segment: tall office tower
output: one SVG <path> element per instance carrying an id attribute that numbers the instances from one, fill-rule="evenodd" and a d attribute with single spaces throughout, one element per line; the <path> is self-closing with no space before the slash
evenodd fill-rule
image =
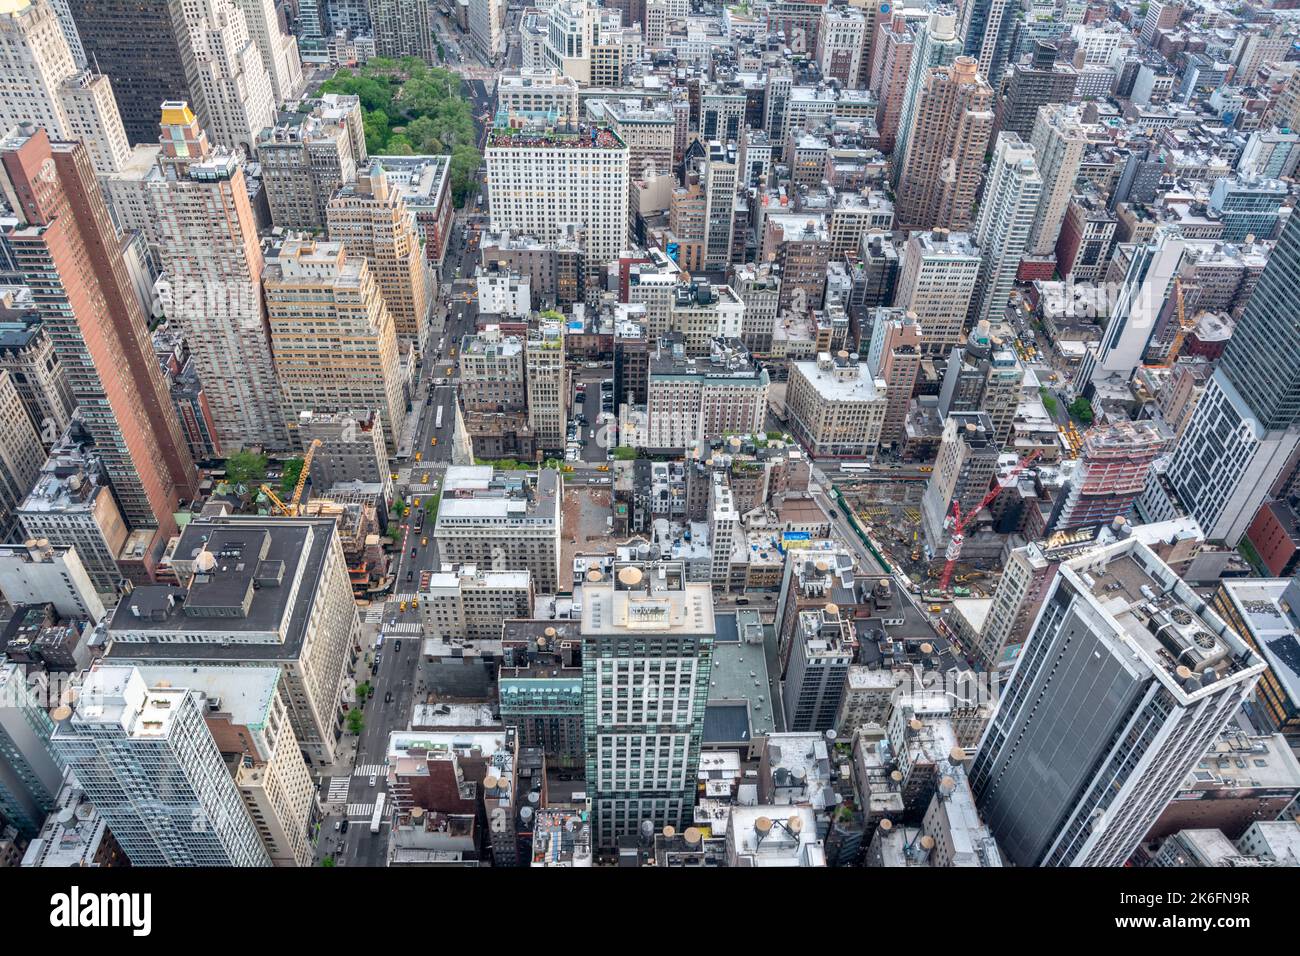
<path id="1" fill-rule="evenodd" d="M 196 470 L 184 440 L 148 336 L 147 321 L 134 290 L 87 152 L 80 144 L 51 144 L 43 130 L 30 133 L 19 132 L 0 141 L 0 182 L 24 222 L 7 233 L 8 243 L 34 291 L 35 303 L 67 373 L 70 386 L 125 519 L 135 528 L 157 527 L 164 542 L 175 526 L 173 514 L 180 498 L 191 497 L 196 486 Z"/>
<path id="2" fill-rule="evenodd" d="M 1125 389 L 1134 370 L 1142 361 L 1161 314 L 1172 294 L 1173 282 L 1187 256 L 1188 244 L 1176 228 L 1158 226 L 1151 240 L 1134 250 L 1124 280 L 1097 348 L 1085 354 L 1075 378 L 1076 390 L 1103 387 L 1112 382 Z"/>
<path id="3" fill-rule="evenodd" d="M 538 594 L 554 594 L 560 580 L 561 535 L 563 488 L 561 475 L 556 469 L 540 468 L 534 473 L 509 472 L 495 473 L 490 466 L 456 466 L 448 467 L 433 535 L 443 562 L 497 570 L 523 569 L 530 571 Z"/>
<path id="4" fill-rule="evenodd" d="M 1103 527 L 1117 517 L 1127 517 L 1133 502 L 1146 486 L 1152 462 L 1164 452 L 1170 436 L 1151 420 L 1139 421 L 1120 421 L 1092 428 L 1084 435 L 1082 456 L 1077 469 L 1068 480 L 1066 488 L 1058 498 L 1048 525 L 1049 532 L 1066 531 L 1087 527 Z"/>
<path id="5" fill-rule="evenodd" d="M 620 837 L 636 833 L 645 819 L 658 831 L 668 824 L 679 829 L 692 819 L 715 636 L 713 599 L 709 583 L 688 582 L 683 562 L 648 564 L 616 562 L 608 579 L 592 571 L 583 586 L 581 617 L 586 778 L 599 846 L 613 847 Z"/>
<path id="6" fill-rule="evenodd" d="M 1043 180 L 1042 197 L 1030 234 L 1028 253 L 1035 256 L 1048 256 L 1054 253 L 1088 141 L 1079 108 L 1054 104 L 1041 107 L 1030 139 L 1039 173 Z"/>
<path id="7" fill-rule="evenodd" d="M 166 316 L 182 329 L 201 380 L 218 445 L 232 451 L 242 447 L 286 448 L 288 439 L 265 317 L 261 280 L 263 261 L 256 218 L 250 203 L 240 154 L 223 149 L 213 151 L 186 102 L 162 103 L 160 150 L 157 163 L 160 175 L 142 181 L 156 227 L 165 284 L 162 296 Z"/>
<path id="8" fill-rule="evenodd" d="M 851 615 L 832 604 L 799 612 L 785 678 L 782 683 L 783 707 L 787 732 L 823 732 L 834 728 L 846 687 L 849 667 L 855 660 L 858 643 Z"/>
<path id="9" fill-rule="evenodd" d="M 967 336 L 963 346 L 953 349 L 948 360 L 939 396 L 939 413 L 946 418 L 957 412 L 985 412 L 992 426 L 992 433 L 1000 446 L 1008 441 L 1021 395 L 1024 372 L 1012 348 L 991 332 L 990 323 L 981 319 Z"/>
<path id="10" fill-rule="evenodd" d="M 337 413 L 359 407 L 379 409 L 390 455 L 395 452 L 405 416 L 402 375 L 396 331 L 382 294 L 364 257 L 352 254 L 342 243 L 292 239 L 284 241 L 265 262 L 263 280 L 272 348 L 282 392 L 282 412 L 292 433 L 302 411 Z"/>
<path id="11" fill-rule="evenodd" d="M 1155 45 L 1157 32 L 1167 30 L 1175 26 L 1181 18 L 1184 9 L 1182 3 L 1172 3 L 1167 0 L 1154 0 L 1148 4 L 1145 16 L 1143 20 L 1140 36 L 1143 43 L 1150 45 Z"/>
<path id="12" fill-rule="evenodd" d="M 328 233 L 331 241 L 343 242 L 350 255 L 364 255 L 379 286 L 399 337 L 421 349 L 424 343 L 430 307 L 427 267 L 414 217 L 406 205 L 399 190 L 391 186 L 379 161 L 375 160 L 366 173 L 359 175 L 355 185 L 344 185 L 329 203 L 327 210 Z"/>
<path id="13" fill-rule="evenodd" d="M 6 541 L 12 538 L 17 509 L 35 483 L 45 457 L 40 437 L 26 414 L 10 373 L 0 368 L 0 534 Z"/>
<path id="14" fill-rule="evenodd" d="M 369 0 L 370 21 L 378 55 L 386 57 L 414 56 L 430 64 L 438 63 L 434 41 L 432 5 L 425 0 Z"/>
<path id="15" fill-rule="evenodd" d="M 275 107 L 298 98 L 305 87 L 297 40 L 284 32 L 281 28 L 274 0 L 238 0 L 245 17 L 250 35 L 255 43 L 271 84 L 272 100 Z"/>
<path id="16" fill-rule="evenodd" d="M 823 12 L 816 54 L 822 78 L 838 80 L 845 88 L 852 88 L 857 85 L 866 27 L 866 20 L 862 13 L 851 7 L 826 8 Z"/>
<path id="17" fill-rule="evenodd" d="M 489 179 L 489 204 L 492 230 L 506 229 L 549 242 L 560 239 L 566 222 L 586 225 L 587 274 L 595 279 L 605 264 L 616 259 L 628 245 L 629 165 L 627 145 L 608 128 L 593 127 L 574 132 L 547 132 L 494 129 L 487 134 L 485 153 Z"/>
<path id="18" fill-rule="evenodd" d="M 358 151 L 364 148 L 364 137 L 355 136 L 354 118 L 360 119 L 359 102 L 353 110 L 350 103 L 344 110 L 316 107 L 308 114 L 291 114 L 283 122 L 262 131 L 257 140 L 256 155 L 262 169 L 264 187 L 272 221 L 275 226 L 294 229 L 324 230 L 327 226 L 329 201 L 344 184 L 354 182 L 366 156 Z"/>
<path id="19" fill-rule="evenodd" d="M 1041 108 L 1046 105 L 1069 103 L 1079 82 L 1078 74 L 1072 66 L 1057 61 L 1057 48 L 1051 44 L 1036 40 L 1031 60 L 1026 63 L 1016 63 L 1011 66 L 1010 73 L 997 98 L 995 132 L 1016 132 L 1023 140 L 1031 137 Z"/>
<path id="20" fill-rule="evenodd" d="M 1132 538 L 1062 563 L 973 760 L 970 777 L 980 812 L 1005 855 L 1018 866 L 1122 866 L 1268 667 L 1149 547 Z"/>
<path id="21" fill-rule="evenodd" d="M 232 149 L 242 149 L 249 156 L 260 132 L 275 121 L 275 105 L 271 81 L 239 0 L 187 0 L 182 4 L 185 32 L 182 50 L 187 68 L 192 64 L 193 74 L 190 84 L 193 101 L 202 105 L 197 110 L 201 123 L 215 144 Z"/>
<path id="22" fill-rule="evenodd" d="M 708 519 L 709 541 L 711 548 L 710 582 L 714 590 L 725 592 L 731 590 L 733 558 L 733 553 L 738 547 L 742 556 L 747 545 L 744 541 L 744 531 L 734 495 L 724 474 L 715 471 L 709 484 Z M 743 590 L 743 577 L 739 589 Z"/>
<path id="23" fill-rule="evenodd" d="M 1237 544 L 1272 486 L 1278 481 L 1300 441 L 1300 331 L 1294 328 L 1300 282 L 1300 223 L 1288 222 L 1262 273 L 1230 341 L 1175 450 L 1166 475 L 1189 512 L 1198 520 L 1208 539 Z"/>
<path id="24" fill-rule="evenodd" d="M 24 668 L 0 658 L 0 692 L 5 704 L 0 710 L 0 817 L 18 829 L 20 835 L 30 837 L 39 832 L 46 816 L 52 810 L 64 773 L 51 748 L 50 741 L 53 725 L 45 709 L 36 698 L 27 682 Z"/>
<path id="25" fill-rule="evenodd" d="M 497 412 L 516 412 L 526 409 L 526 381 L 523 343 L 517 335 L 502 335 L 499 326 L 489 326 L 476 335 L 466 335 L 460 342 L 458 393 L 463 408 L 468 411 Z"/>
<path id="26" fill-rule="evenodd" d="M 158 664 L 138 666 L 137 671 L 147 687 L 185 687 L 201 701 L 203 718 L 273 866 L 312 866 L 314 845 L 311 838 L 316 820 L 316 786 L 292 727 L 281 670 L 270 663 L 258 666 Z"/>
<path id="27" fill-rule="evenodd" d="M 536 329 L 529 331 L 525 347 L 526 397 L 530 425 L 540 448 L 556 450 L 563 448 L 568 417 L 568 378 L 565 363 L 565 349 L 563 325 L 560 321 L 543 320 Z"/>
<path id="28" fill-rule="evenodd" d="M 885 381 L 874 378 L 868 368 L 859 362 L 857 354 L 842 349 L 835 354 L 819 352 L 815 361 L 791 362 L 786 402 L 791 432 L 814 457 L 872 456 L 876 451 L 887 407 Z"/>
<path id="29" fill-rule="evenodd" d="M 879 440 L 881 445 L 893 445 L 903 438 L 906 416 L 919 373 L 923 341 L 923 330 L 915 314 L 903 309 L 875 308 L 873 317 L 867 361 L 871 376 L 886 383 L 886 409 Z"/>
<path id="30" fill-rule="evenodd" d="M 876 121 L 882 151 L 888 153 L 893 151 L 898 144 L 901 111 L 907 92 L 911 60 L 915 47 L 917 10 L 902 9 L 894 12 L 887 21 L 881 24 L 877 42 L 876 66 L 871 77 L 871 88 L 878 98 Z"/>
<path id="31" fill-rule="evenodd" d="M 183 99 L 198 102 L 191 94 L 191 81 L 186 71 L 185 24 L 180 2 L 176 0 L 67 0 L 89 63 L 110 78 L 121 119 L 130 144 L 156 143 L 159 105 L 165 101 Z M 196 106 L 202 125 L 207 121 L 204 110 Z"/>
<path id="32" fill-rule="evenodd" d="M 104 662 L 132 666 L 276 666 L 281 672 L 280 694 L 289 706 L 289 717 L 301 751 L 314 763 L 327 765 L 335 759 L 341 722 L 351 702 L 343 684 L 354 647 L 360 644 L 360 623 L 348 575 L 348 564 L 335 518 L 232 516 L 191 521 L 182 531 L 172 561 L 179 585 L 139 586 L 119 603 L 109 623 L 110 646 Z"/>
<path id="33" fill-rule="evenodd" d="M 130 149 L 109 79 L 78 65 L 50 0 L 13 0 L 0 9 L 0 120 L 0 131 L 28 122 L 44 128 L 52 141 L 83 140 L 98 174 L 117 172 L 128 161 Z"/>
<path id="34" fill-rule="evenodd" d="M 166 685 L 148 687 L 139 672 L 133 667 L 99 666 L 86 676 L 74 706 L 62 705 L 51 714 L 56 723 L 52 745 L 70 769 L 134 866 L 268 866 L 271 861 L 204 719 L 206 698 L 192 690 Z"/>
<path id="35" fill-rule="evenodd" d="M 766 354 L 771 350 L 773 336 L 779 313 L 780 278 L 778 270 L 774 269 L 771 263 L 752 263 L 735 267 L 732 276 L 732 286 L 744 306 L 741 336 L 742 343 L 751 353 Z"/>
<path id="36" fill-rule="evenodd" d="M 766 75 L 767 84 L 764 99 L 764 119 L 763 128 L 771 140 L 779 137 L 785 129 L 789 113 L 789 105 L 794 83 L 793 76 L 788 67 L 768 68 Z"/>
<path id="37" fill-rule="evenodd" d="M 876 51 L 877 34 L 880 24 L 888 18 L 893 5 L 889 0 L 849 0 L 849 7 L 862 13 L 864 17 L 863 42 L 858 75 L 854 81 L 847 85 L 858 88 L 868 88 Z"/>
<path id="38" fill-rule="evenodd" d="M 0 325 L 0 370 L 8 372 L 14 383 L 27 416 L 43 445 L 47 448 L 66 430 L 75 406 L 65 373 L 50 337 L 33 311 L 19 323 Z M 30 301 L 30 290 L 24 289 L 24 294 Z"/>
<path id="39" fill-rule="evenodd" d="M 480 51 L 491 60 L 504 52 L 504 24 L 506 9 L 506 0 L 468 0 L 468 21 L 470 34 Z"/>
<path id="40" fill-rule="evenodd" d="M 1022 258 L 1026 251 L 1042 194 L 1043 182 L 1036 165 L 1034 150 L 1014 133 L 1000 133 L 997 139 L 973 234 L 982 256 L 981 269 L 971 307 L 971 316 L 974 321 L 999 321 L 1003 318 Z"/>
<path id="41" fill-rule="evenodd" d="M 929 70 L 954 63 L 961 50 L 961 42 L 956 32 L 956 13 L 949 8 L 941 8 L 931 13 L 927 21 L 918 29 L 899 108 L 898 126 L 899 134 L 893 159 L 893 168 L 900 171 L 907 165 L 910 143 L 909 132 L 916 121 L 919 99 Z"/>
<path id="42" fill-rule="evenodd" d="M 908 239 L 896 288 L 894 304 L 914 314 L 925 334 L 922 347 L 928 356 L 945 355 L 960 342 L 981 266 L 981 253 L 966 233 L 937 230 L 931 233 L 915 233 Z"/>
<path id="43" fill-rule="evenodd" d="M 977 72 L 974 59 L 959 56 L 952 65 L 927 70 L 917 99 L 916 120 L 908 130 L 905 151 L 907 165 L 901 170 L 896 205 L 899 226 L 911 229 L 964 228 L 972 222 L 977 191 L 992 125 L 992 89 Z"/>
<path id="44" fill-rule="evenodd" d="M 922 523 L 926 539 L 933 552 L 939 553 L 947 546 L 950 531 L 945 525 L 955 499 L 959 502 L 962 514 L 969 514 L 989 490 L 996 473 L 999 445 L 994 434 L 992 423 L 987 413 L 974 411 L 954 411 L 947 416 L 935 465 L 922 499 Z"/>
<path id="45" fill-rule="evenodd" d="M 736 201 L 737 169 L 734 151 L 718 141 L 708 143 L 708 157 L 701 167 L 701 180 L 705 188 L 706 207 L 704 245 L 706 269 L 724 269 L 730 264 L 734 224 L 734 210 Z"/>
<path id="46" fill-rule="evenodd" d="M 85 619 L 97 625 L 107 612 L 74 546 L 55 547 L 48 542 L 30 538 L 21 546 L 0 546 L 0 594 L 12 606 L 23 604 L 50 604 L 60 617 Z"/>
<path id="47" fill-rule="evenodd" d="M 960 30 L 964 46 L 963 53 L 977 62 L 979 73 L 991 86 L 998 89 L 1003 72 L 1008 61 L 1015 24 L 1015 17 L 1020 7 L 1011 0 L 969 0 L 961 9 L 962 20 Z"/>

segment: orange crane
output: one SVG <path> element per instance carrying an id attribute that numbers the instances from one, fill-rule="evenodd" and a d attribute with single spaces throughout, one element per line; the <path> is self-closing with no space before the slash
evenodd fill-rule
<path id="1" fill-rule="evenodd" d="M 1177 315 L 1178 329 L 1171 343 L 1167 363 L 1170 367 L 1176 361 L 1187 333 L 1195 328 L 1196 322 L 1188 320 L 1185 310 L 1184 295 L 1180 276 L 1175 276 L 1173 282 L 1173 290 Z"/>
<path id="2" fill-rule="evenodd" d="M 312 441 L 304 457 L 301 469 L 291 499 L 285 504 L 267 484 L 261 484 L 260 489 L 274 505 L 275 512 L 283 516 L 296 516 L 299 512 L 301 498 L 309 472 L 310 466 L 316 450 L 322 444 L 321 440 L 317 439 Z"/>
<path id="3" fill-rule="evenodd" d="M 1002 482 L 996 481 L 993 487 L 973 510 L 965 514 L 962 513 L 959 499 L 954 497 L 951 514 L 945 524 L 951 531 L 950 541 L 945 553 L 946 559 L 939 586 L 939 590 L 944 592 L 948 590 L 956 562 L 960 555 L 964 532 L 968 522 L 993 501 L 1001 492 L 1005 486 Z M 1006 476 L 1007 483 L 1011 482 L 1032 462 L 1039 456 L 1040 450 L 1034 450 L 1018 462 Z"/>

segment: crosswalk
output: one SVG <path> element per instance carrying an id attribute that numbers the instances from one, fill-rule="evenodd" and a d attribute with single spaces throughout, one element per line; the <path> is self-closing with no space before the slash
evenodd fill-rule
<path id="1" fill-rule="evenodd" d="M 381 603 L 380 605 L 373 605 L 366 610 L 364 621 L 367 624 L 373 625 L 381 623 L 384 615 L 384 607 Z"/>
<path id="2" fill-rule="evenodd" d="M 341 802 L 346 801 L 348 795 L 350 778 L 345 776 L 343 777 L 331 777 L 329 782 L 328 791 L 328 800 L 331 802 Z"/>
<path id="3" fill-rule="evenodd" d="M 388 636 L 404 634 L 417 634 L 422 632 L 422 625 L 417 622 L 399 622 L 395 624 L 384 626 L 384 634 Z"/>
<path id="4" fill-rule="evenodd" d="M 378 765 L 359 765 L 354 770 L 353 776 L 360 777 L 380 776 L 386 774 L 387 769 L 385 765 L 380 764 Z"/>
<path id="5" fill-rule="evenodd" d="M 369 802 L 365 803 L 349 803 L 347 806 L 347 815 L 350 819 L 355 818 L 367 819 L 372 815 L 374 808 L 374 802 Z"/>
<path id="6" fill-rule="evenodd" d="M 389 599 L 388 603 L 397 602 L 408 602 L 408 603 L 417 598 L 418 595 L 414 592 L 408 592 L 404 593 L 398 594 Z"/>

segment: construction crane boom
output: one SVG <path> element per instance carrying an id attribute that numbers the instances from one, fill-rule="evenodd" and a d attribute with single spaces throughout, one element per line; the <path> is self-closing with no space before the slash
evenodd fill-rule
<path id="1" fill-rule="evenodd" d="M 321 439 L 313 439 L 303 459 L 302 465 L 289 506 L 294 514 L 298 513 L 301 498 L 315 452 L 322 444 Z"/>
<path id="2" fill-rule="evenodd" d="M 960 555 L 964 533 L 967 523 L 975 517 L 999 495 L 1005 486 L 1002 482 L 995 480 L 994 485 L 974 509 L 963 515 L 959 500 L 955 497 L 952 503 L 952 512 L 948 523 L 951 530 L 950 540 L 945 553 L 945 563 L 938 590 L 947 592 L 956 563 Z M 1006 477 L 1008 485 L 1031 463 L 1039 456 L 1041 450 L 1033 450 L 1013 467 Z"/>
<path id="3" fill-rule="evenodd" d="M 287 515 L 289 510 L 282 500 L 275 494 L 268 484 L 263 483 L 260 487 L 260 491 L 267 497 L 274 507 L 275 511 L 282 515 Z"/>

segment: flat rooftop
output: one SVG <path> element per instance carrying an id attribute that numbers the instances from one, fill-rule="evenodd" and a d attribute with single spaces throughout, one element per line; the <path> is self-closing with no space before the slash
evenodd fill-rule
<path id="1" fill-rule="evenodd" d="M 1130 538 L 1063 563 L 1061 572 L 1111 620 L 1120 638 L 1131 645 L 1140 659 L 1183 705 L 1211 693 L 1213 684 L 1226 680 L 1239 680 L 1262 671 L 1265 665 L 1189 585 L 1182 581 L 1148 546 Z"/>
<path id="2" fill-rule="evenodd" d="M 1259 651 L 1293 703 L 1300 703 L 1300 615 L 1300 586 L 1292 579 L 1266 579 L 1246 578 L 1225 580 L 1222 585 L 1237 613 L 1246 624 Z"/>
<path id="3" fill-rule="evenodd" d="M 139 586 L 119 603 L 108 626 L 111 642 L 106 656 L 116 661 L 249 660 L 277 661 L 296 658 L 300 652 L 309 615 L 318 588 L 331 536 L 337 532 L 334 518 L 267 518 L 229 516 L 190 523 L 183 531 L 174 553 L 181 560 L 192 561 L 211 544 L 270 530 L 263 562 L 277 562 L 283 566 L 280 586 L 254 588 L 245 616 L 191 616 L 184 613 L 186 589 L 168 586 Z M 278 631 L 279 640 L 250 643 L 227 641 L 221 636 L 246 632 L 250 638 L 271 630 Z M 242 570 L 237 563 L 225 573 L 249 582 L 255 572 L 246 562 Z M 210 641 L 186 639 L 206 631 L 213 635 Z"/>

